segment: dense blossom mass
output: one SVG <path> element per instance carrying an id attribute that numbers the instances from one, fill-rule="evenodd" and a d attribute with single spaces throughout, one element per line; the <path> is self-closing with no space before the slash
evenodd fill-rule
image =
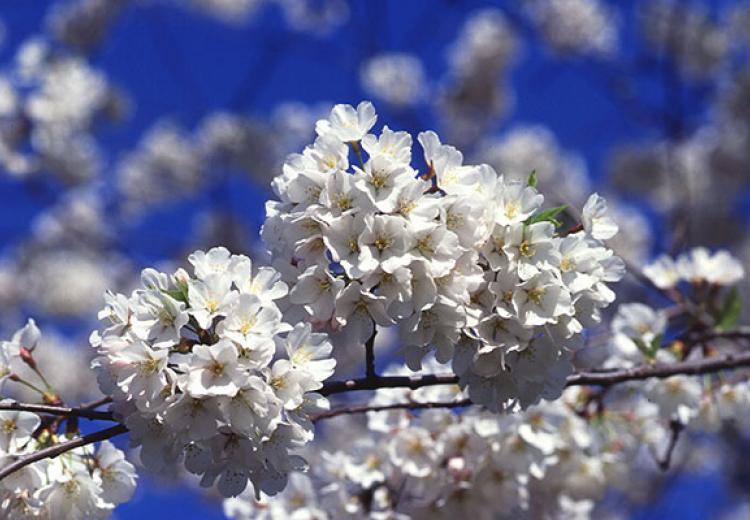
<path id="1" fill-rule="evenodd" d="M 102 391 L 114 399 L 113 409 L 130 431 L 131 444 L 140 447 L 141 463 L 156 471 L 182 460 L 187 471 L 200 475 L 203 487 L 215 484 L 223 496 L 236 496 L 252 481 L 255 493 L 274 494 L 284 487 L 289 471 L 305 469 L 305 460 L 291 452 L 314 438 L 309 415 L 327 407 L 327 401 L 315 392 L 332 373 L 336 362 L 328 357 L 332 348 L 323 335 L 311 332 L 310 324 L 287 325 L 274 301 L 286 295 L 287 287 L 272 268 L 255 269 L 249 257 L 231 254 L 225 248 L 214 248 L 207 252 L 197 251 L 189 257 L 195 276 L 181 269 L 171 276 L 148 268 L 142 274 L 142 287 L 128 296 L 108 293 L 106 306 L 99 316 L 106 324 L 101 333 L 95 332 L 90 339 L 100 355 L 93 361 Z"/>
<path id="2" fill-rule="evenodd" d="M 376 408 L 402 403 L 405 408 L 368 412 L 366 421 L 348 414 L 331 420 L 311 457 L 311 469 L 307 475 L 295 474 L 281 495 L 259 500 L 248 492 L 224 502 L 224 512 L 232 519 L 335 518 L 453 518 L 466 515 L 479 519 L 506 518 L 595 518 L 595 507 L 609 489 L 632 494 L 642 492 L 634 482 L 655 463 L 668 466 L 676 431 L 705 433 L 717 431 L 731 420 L 746 427 L 750 401 L 747 376 L 729 372 L 704 378 L 682 375 L 609 387 L 575 387 L 566 389 L 559 400 L 544 401 L 517 413 L 498 415 L 476 407 L 455 412 L 448 403 L 466 407 L 466 393 L 457 386 L 446 385 L 417 389 L 378 389 L 368 404 Z M 667 312 L 639 303 L 621 304 L 612 322 L 606 345 L 592 349 L 604 367 L 634 367 L 656 362 L 667 364 L 702 357 L 700 350 L 643 348 L 660 342 L 671 321 Z M 413 411 L 422 403 L 445 403 L 445 408 Z M 423 368 L 428 373 L 439 371 L 439 365 L 431 358 Z M 682 266 L 699 268 L 700 260 L 688 260 L 696 254 L 682 259 Z M 390 375 L 405 374 L 405 367 L 395 366 L 385 372 Z M 732 352 L 732 342 L 718 342 L 715 347 Z M 716 255 L 737 262 L 723 251 Z"/>
<path id="3" fill-rule="evenodd" d="M 559 233 L 557 215 L 568 208 L 542 209 L 543 198 L 532 181 L 507 180 L 487 165 L 465 165 L 460 151 L 444 143 L 431 131 L 418 134 L 426 167 L 421 173 L 412 164 L 412 137 L 384 126 L 379 136 L 369 133 L 376 121 L 375 108 L 367 101 L 357 106 L 336 105 L 328 119 L 317 122 L 318 139 L 301 154 L 291 156 L 273 186 L 281 200 L 267 203 L 267 220 L 261 233 L 284 280 L 290 284 L 289 313 L 331 333 L 340 348 L 358 349 L 372 337 L 376 328 L 399 324 L 406 363 L 416 371 L 426 353 L 433 350 L 439 363 L 451 363 L 472 400 L 496 411 L 558 397 L 572 368 L 570 357 L 585 326 L 599 321 L 599 312 L 615 299 L 607 284 L 621 279 L 624 264 L 601 242 L 616 235 L 617 226 L 606 214 L 606 201 L 594 193 L 582 209 L 582 229 Z"/>

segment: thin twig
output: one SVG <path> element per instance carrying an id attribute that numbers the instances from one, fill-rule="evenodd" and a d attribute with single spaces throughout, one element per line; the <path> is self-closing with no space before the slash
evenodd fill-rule
<path id="1" fill-rule="evenodd" d="M 0 403 L 0 410 L 28 411 L 29 412 L 71 417 L 79 417 L 94 420 L 116 421 L 111 412 L 105 411 L 97 411 L 82 407 L 76 408 L 60 406 L 13 402 L 7 403 Z"/>
<path id="2" fill-rule="evenodd" d="M 659 467 L 663 471 L 668 470 L 671 464 L 673 453 L 679 438 L 680 434 L 684 428 L 684 426 L 679 420 L 672 420 L 670 423 L 670 427 L 671 433 L 668 445 L 664 456 L 656 461 Z"/>
<path id="3" fill-rule="evenodd" d="M 97 407 L 112 403 L 113 400 L 111 396 L 104 396 L 104 397 L 90 402 L 79 405 L 79 408 L 87 410 L 98 408 Z"/>
<path id="4" fill-rule="evenodd" d="M 370 379 L 377 378 L 375 370 L 374 342 L 377 331 L 378 330 L 374 330 L 372 334 L 365 344 L 365 370 L 366 378 Z"/>
<path id="5" fill-rule="evenodd" d="M 31 464 L 47 458 L 54 458 L 73 449 L 108 439 L 127 432 L 127 428 L 122 423 L 112 427 L 66 441 L 34 452 L 19 458 L 14 462 L 0 469 L 0 482 L 9 475 Z"/>

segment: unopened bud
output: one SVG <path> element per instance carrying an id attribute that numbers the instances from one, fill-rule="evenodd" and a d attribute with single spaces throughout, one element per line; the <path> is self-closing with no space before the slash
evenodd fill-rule
<path id="1" fill-rule="evenodd" d="M 45 392 L 43 395 L 43 400 L 46 404 L 54 406 L 59 406 L 63 404 L 61 399 L 57 394 L 50 392 Z"/>
<path id="2" fill-rule="evenodd" d="M 31 351 L 25 347 L 20 347 L 20 357 L 24 363 L 28 365 L 31 369 L 36 369 L 36 363 L 34 359 Z"/>

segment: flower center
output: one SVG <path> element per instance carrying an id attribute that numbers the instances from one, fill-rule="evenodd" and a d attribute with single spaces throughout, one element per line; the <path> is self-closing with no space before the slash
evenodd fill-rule
<path id="1" fill-rule="evenodd" d="M 521 255 L 525 257 L 529 257 L 533 255 L 534 251 L 531 245 L 528 240 L 524 240 L 519 246 L 519 252 Z"/>
<path id="2" fill-rule="evenodd" d="M 545 292 L 545 288 L 537 287 L 532 289 L 527 292 L 528 298 L 532 302 L 537 305 L 541 305 Z"/>

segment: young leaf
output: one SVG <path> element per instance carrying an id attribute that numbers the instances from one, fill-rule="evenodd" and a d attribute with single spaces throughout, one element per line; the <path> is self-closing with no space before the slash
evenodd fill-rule
<path id="1" fill-rule="evenodd" d="M 654 360 L 656 356 L 657 352 L 661 346 L 663 335 L 659 334 L 660 335 L 655 336 L 652 341 L 648 344 L 639 338 L 631 338 L 638 348 L 648 360 Z"/>
<path id="2" fill-rule="evenodd" d="M 565 210 L 569 206 L 565 205 L 547 209 L 540 212 L 528 218 L 525 223 L 528 225 L 535 223 L 544 221 L 548 221 L 552 223 L 557 227 L 561 226 L 561 222 L 555 218 L 558 215 Z"/>
<path id="3" fill-rule="evenodd" d="M 533 170 L 530 174 L 528 178 L 527 185 L 531 187 L 536 187 L 538 182 L 537 179 L 536 170 Z"/>
<path id="4" fill-rule="evenodd" d="M 736 324 L 740 316 L 742 308 L 742 302 L 737 288 L 735 286 L 730 292 L 725 299 L 721 310 L 717 318 L 716 325 L 716 329 L 724 331 L 732 329 Z"/>

